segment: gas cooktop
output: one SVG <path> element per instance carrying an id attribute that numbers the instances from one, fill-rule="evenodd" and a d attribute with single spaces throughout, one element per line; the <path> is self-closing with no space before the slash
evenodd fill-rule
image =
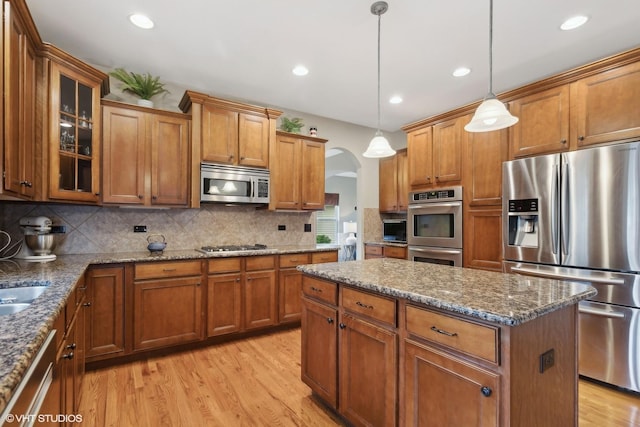
<path id="1" fill-rule="evenodd" d="M 262 244 L 255 244 L 253 245 L 231 245 L 209 246 L 204 246 L 196 250 L 203 253 L 225 252 L 238 251 L 248 251 L 263 250 L 267 249 L 267 246 Z"/>

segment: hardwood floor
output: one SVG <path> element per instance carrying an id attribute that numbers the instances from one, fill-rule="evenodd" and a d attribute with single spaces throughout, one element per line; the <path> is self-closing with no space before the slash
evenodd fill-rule
<path id="1" fill-rule="evenodd" d="M 300 329 L 294 329 L 272 334 L 135 362 L 86 372 L 80 412 L 83 416 L 83 426 L 264 426 L 344 426 L 337 418 L 312 397 L 309 388 L 300 381 Z M 640 425 L 640 398 L 634 395 L 613 390 L 585 381 L 579 381 L 580 427 L 627 427 Z"/>

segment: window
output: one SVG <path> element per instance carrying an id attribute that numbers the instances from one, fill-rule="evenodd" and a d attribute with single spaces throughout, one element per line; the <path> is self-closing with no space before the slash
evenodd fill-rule
<path id="1" fill-rule="evenodd" d="M 338 244 L 338 233 L 339 211 L 339 206 L 335 205 L 325 205 L 325 210 L 317 212 L 316 231 L 316 236 L 324 235 L 329 237 L 330 241 L 325 243 L 331 243 Z"/>

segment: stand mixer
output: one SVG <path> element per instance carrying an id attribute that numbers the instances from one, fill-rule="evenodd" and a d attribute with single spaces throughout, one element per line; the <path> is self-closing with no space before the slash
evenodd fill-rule
<path id="1" fill-rule="evenodd" d="M 36 217 L 25 217 L 20 220 L 19 224 L 24 234 L 24 241 L 20 251 L 15 258 L 33 262 L 48 262 L 56 259 L 56 255 L 51 252 L 55 246 L 55 234 L 51 233 L 52 220 L 41 215 Z"/>

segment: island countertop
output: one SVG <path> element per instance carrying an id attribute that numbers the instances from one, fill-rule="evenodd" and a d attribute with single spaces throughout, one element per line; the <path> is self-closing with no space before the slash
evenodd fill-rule
<path id="1" fill-rule="evenodd" d="M 505 325 L 514 326 L 596 295 L 597 291 L 590 285 L 583 283 L 523 276 L 458 267 L 454 267 L 389 258 L 374 259 L 336 263 L 302 265 L 297 268 L 303 273 L 379 293 Z"/>

